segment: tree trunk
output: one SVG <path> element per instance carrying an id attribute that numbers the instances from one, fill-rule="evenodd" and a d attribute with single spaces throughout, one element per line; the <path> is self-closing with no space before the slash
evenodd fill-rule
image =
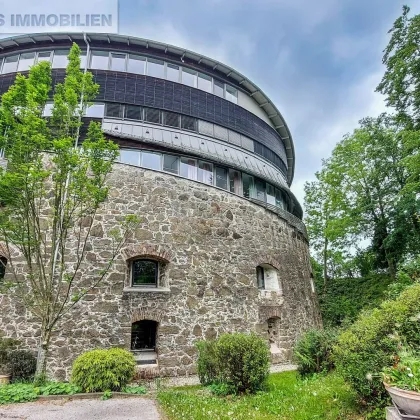
<path id="1" fill-rule="evenodd" d="M 41 330 L 40 343 L 38 347 L 37 364 L 36 363 L 35 381 L 44 381 L 46 377 L 46 367 L 48 354 L 51 335 L 51 331 L 47 330 Z"/>
<path id="2" fill-rule="evenodd" d="M 387 258 L 388 270 L 389 274 L 394 281 L 396 278 L 396 265 L 394 260 L 391 256 L 390 258 L 387 254 Z"/>
<path id="3" fill-rule="evenodd" d="M 324 296 L 326 294 L 328 277 L 327 266 L 327 254 L 328 244 L 328 240 L 325 236 L 324 240 L 323 259 L 323 277 L 324 281 L 323 288 L 323 292 Z"/>

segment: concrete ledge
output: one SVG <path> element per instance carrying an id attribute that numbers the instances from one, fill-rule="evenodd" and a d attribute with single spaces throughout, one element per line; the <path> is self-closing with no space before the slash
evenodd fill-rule
<path id="1" fill-rule="evenodd" d="M 138 293 L 170 293 L 170 288 L 166 288 L 156 287 L 158 288 L 150 287 L 126 287 L 123 289 L 123 293 L 133 293 L 131 292 Z"/>
<path id="2" fill-rule="evenodd" d="M 80 400 L 81 399 L 100 399 L 105 394 L 102 392 L 98 392 L 94 393 L 81 393 L 70 395 L 57 395 L 39 396 L 36 401 L 41 401 L 56 400 L 65 399 L 69 400 L 76 399 Z M 147 394 L 132 394 L 121 392 L 112 392 L 112 398 L 140 398 L 147 397 Z"/>

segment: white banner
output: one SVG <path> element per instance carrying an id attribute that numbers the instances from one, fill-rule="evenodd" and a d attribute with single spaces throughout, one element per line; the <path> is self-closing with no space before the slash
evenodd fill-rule
<path id="1" fill-rule="evenodd" d="M 49 0 L 19 0 L 15 1 L 7 0 L 0 0 L 0 33 L 4 33 L 11 34 L 16 33 L 63 32 L 87 32 L 110 33 L 118 33 L 118 0 L 78 0 L 62 1 L 57 0 L 53 1 Z"/>

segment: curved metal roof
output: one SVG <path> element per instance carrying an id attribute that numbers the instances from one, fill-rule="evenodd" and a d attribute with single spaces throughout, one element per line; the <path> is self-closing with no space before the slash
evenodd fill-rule
<path id="1" fill-rule="evenodd" d="M 168 44 L 146 39 L 116 34 L 108 34 L 86 33 L 88 41 L 94 41 L 107 42 L 110 44 L 116 43 L 144 47 L 149 49 L 171 54 L 179 57 L 181 61 L 186 58 L 217 71 L 224 75 L 227 79 L 231 79 L 244 88 L 257 103 L 265 112 L 285 144 L 288 164 L 288 171 L 287 176 L 289 185 L 291 185 L 294 175 L 295 161 L 295 154 L 293 140 L 289 129 L 282 115 L 275 105 L 259 87 L 243 75 L 232 68 L 218 61 L 197 53 L 178 47 Z M 0 39 L 0 53 L 8 52 L 4 50 L 20 47 L 29 47 L 34 44 L 61 41 L 72 41 L 83 42 L 84 37 L 83 33 L 49 33 L 29 34 L 19 35 L 7 38 Z"/>

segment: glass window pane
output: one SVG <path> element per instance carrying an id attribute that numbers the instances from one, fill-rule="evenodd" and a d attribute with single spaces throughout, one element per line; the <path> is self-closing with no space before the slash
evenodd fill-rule
<path id="1" fill-rule="evenodd" d="M 227 190 L 228 184 L 228 173 L 227 169 L 220 167 L 215 166 L 216 185 L 217 187 L 222 188 Z"/>
<path id="2" fill-rule="evenodd" d="M 141 166 L 145 168 L 153 169 L 157 170 L 161 170 L 161 154 L 149 152 L 144 152 L 144 150 L 141 154 Z"/>
<path id="3" fill-rule="evenodd" d="M 266 195 L 267 203 L 272 205 L 276 205 L 276 203 L 275 190 L 273 186 L 267 183 L 266 186 Z"/>
<path id="4" fill-rule="evenodd" d="M 25 71 L 29 70 L 30 67 L 33 66 L 35 57 L 35 53 L 34 52 L 32 53 L 22 53 L 20 56 L 18 68 L 18 71 Z"/>
<path id="5" fill-rule="evenodd" d="M 17 68 L 18 60 L 19 55 L 16 55 L 12 56 L 6 57 L 4 61 L 2 73 L 5 74 L 5 73 L 16 72 Z"/>
<path id="6" fill-rule="evenodd" d="M 212 79 L 211 77 L 207 75 L 202 73 L 198 73 L 198 88 L 207 92 L 211 93 L 212 91 Z"/>
<path id="7" fill-rule="evenodd" d="M 123 116 L 122 112 L 123 110 L 123 106 L 119 104 L 111 103 L 107 103 L 109 104 L 106 104 L 105 116 L 107 117 L 114 118 L 122 118 Z"/>
<path id="8" fill-rule="evenodd" d="M 257 178 L 255 180 L 256 198 L 258 200 L 262 201 L 266 201 L 265 196 L 265 181 Z"/>
<path id="9" fill-rule="evenodd" d="M 193 117 L 182 115 L 181 118 L 181 128 L 187 130 L 193 131 L 197 131 L 197 119 Z"/>
<path id="10" fill-rule="evenodd" d="M 144 120 L 147 122 L 158 124 L 162 123 L 161 122 L 161 113 L 159 110 L 151 108 L 145 108 L 144 111 Z"/>
<path id="11" fill-rule="evenodd" d="M 241 173 L 238 171 L 230 169 L 229 172 L 229 186 L 230 192 L 240 195 L 241 195 Z"/>
<path id="12" fill-rule="evenodd" d="M 283 196 L 282 191 L 276 188 L 275 192 L 276 196 L 276 206 L 282 208 L 282 209 L 286 209 L 285 202 Z"/>
<path id="13" fill-rule="evenodd" d="M 120 152 L 120 162 L 133 165 L 139 166 L 140 164 L 140 153 L 139 151 L 131 150 L 125 149 L 127 150 L 121 149 Z"/>
<path id="14" fill-rule="evenodd" d="M 93 105 L 87 108 L 86 111 L 85 116 L 93 118 L 103 118 L 104 116 L 105 108 L 105 104 L 93 104 Z"/>
<path id="15" fill-rule="evenodd" d="M 142 120 L 142 109 L 140 106 L 130 105 L 125 105 L 125 117 L 126 119 L 137 120 Z"/>
<path id="16" fill-rule="evenodd" d="M 180 167 L 180 175 L 189 179 L 196 180 L 197 180 L 197 172 L 196 161 L 193 159 L 185 158 L 181 158 Z"/>
<path id="17" fill-rule="evenodd" d="M 129 57 L 128 63 L 127 72 L 144 75 L 145 73 L 145 67 L 146 61 L 145 57 L 130 54 Z"/>
<path id="18" fill-rule="evenodd" d="M 194 87 L 198 86 L 197 85 L 197 72 L 194 71 L 187 68 L 182 68 L 182 83 L 189 86 Z"/>
<path id="19" fill-rule="evenodd" d="M 38 64 L 40 62 L 46 61 L 49 62 L 51 59 L 51 51 L 46 51 L 48 52 L 38 52 L 37 59 Z"/>
<path id="20" fill-rule="evenodd" d="M 41 114 L 45 117 L 49 117 L 52 116 L 53 103 L 47 103 L 44 108 L 43 114 Z"/>
<path id="21" fill-rule="evenodd" d="M 180 115 L 176 113 L 165 111 L 163 114 L 163 125 L 176 128 L 179 128 L 180 124 Z"/>
<path id="22" fill-rule="evenodd" d="M 111 62 L 110 69 L 116 71 L 125 72 L 126 70 L 126 54 L 112 53 L 111 54 Z"/>
<path id="23" fill-rule="evenodd" d="M 254 196 L 254 180 L 252 176 L 246 174 L 242 174 L 243 188 L 243 196 L 247 198 L 253 198 Z"/>
<path id="24" fill-rule="evenodd" d="M 164 62 L 160 60 L 150 59 L 150 57 L 147 61 L 147 75 L 160 78 L 164 78 Z"/>
<path id="25" fill-rule="evenodd" d="M 167 80 L 168 80 L 179 83 L 180 81 L 180 75 L 179 66 L 168 63 L 167 66 Z"/>
<path id="26" fill-rule="evenodd" d="M 132 266 L 132 282 L 133 286 L 146 285 L 157 285 L 158 271 L 157 262 L 148 260 L 136 260 L 138 261 L 133 261 Z"/>
<path id="27" fill-rule="evenodd" d="M 54 51 L 52 67 L 55 68 L 66 68 L 68 63 L 68 56 L 70 51 L 68 50 L 56 50 Z M 40 53 L 39 52 L 38 57 L 38 62 L 40 59 Z"/>
<path id="28" fill-rule="evenodd" d="M 163 168 L 164 171 L 176 174 L 178 174 L 179 158 L 179 157 L 171 155 L 164 155 Z"/>
<path id="29" fill-rule="evenodd" d="M 264 289 L 265 287 L 264 274 L 264 270 L 262 267 L 258 266 L 256 270 L 257 274 L 257 284 L 259 289 Z"/>
<path id="30" fill-rule="evenodd" d="M 201 161 L 199 162 L 198 177 L 198 181 L 211 185 L 213 184 L 213 165 L 210 163 Z"/>
<path id="31" fill-rule="evenodd" d="M 103 69 L 108 70 L 109 54 L 107 51 L 92 51 L 91 54 L 91 61 L 90 68 L 95 69 Z"/>
<path id="32" fill-rule="evenodd" d="M 232 102 L 237 103 L 238 101 L 238 93 L 237 89 L 227 84 L 226 85 L 226 99 Z"/>
<path id="33" fill-rule="evenodd" d="M 80 67 L 81 69 L 85 69 L 86 68 L 87 60 L 87 53 L 85 52 L 81 52 L 80 56 L 80 60 L 81 62 Z"/>
<path id="34" fill-rule="evenodd" d="M 221 82 L 215 79 L 214 78 L 213 93 L 216 95 L 222 97 L 224 97 L 224 83 Z"/>

